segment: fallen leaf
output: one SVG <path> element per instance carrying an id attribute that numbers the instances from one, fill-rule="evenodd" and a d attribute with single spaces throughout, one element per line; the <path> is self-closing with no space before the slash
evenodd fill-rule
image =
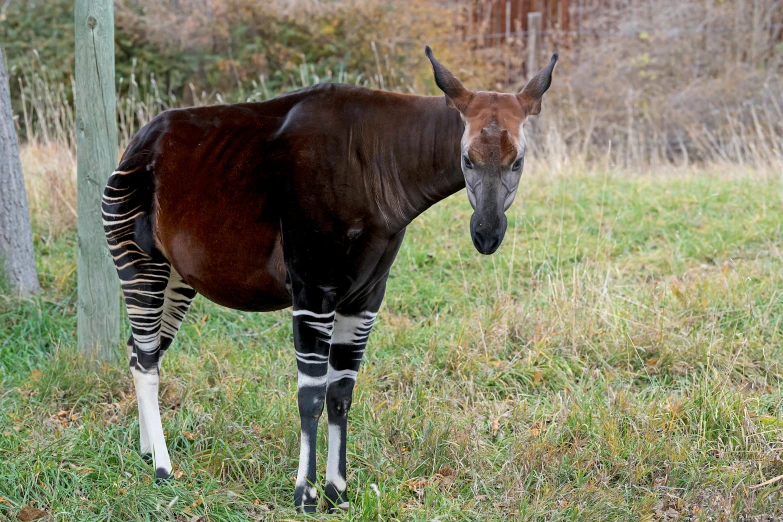
<path id="1" fill-rule="evenodd" d="M 654 357 L 646 360 L 645 363 L 648 366 L 655 366 L 657 363 L 659 359 L 655 357 Z"/>
<path id="2" fill-rule="evenodd" d="M 22 509 L 17 515 L 17 519 L 23 522 L 27 522 L 43 518 L 48 514 L 45 511 L 25 505 Z"/>
<path id="3" fill-rule="evenodd" d="M 443 466 L 438 470 L 436 474 L 440 479 L 440 483 L 444 485 L 448 485 L 453 483 L 456 479 L 456 473 L 454 469 L 448 466 Z"/>
<path id="4" fill-rule="evenodd" d="M 442 466 L 436 473 L 442 476 L 445 477 L 456 475 L 454 469 L 448 466 Z"/>

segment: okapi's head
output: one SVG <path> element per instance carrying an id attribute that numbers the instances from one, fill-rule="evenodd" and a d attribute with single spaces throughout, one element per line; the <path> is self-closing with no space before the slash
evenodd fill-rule
<path id="1" fill-rule="evenodd" d="M 523 168 L 526 144 L 523 132 L 523 124 L 528 116 L 540 114 L 542 97 L 549 87 L 558 56 L 554 54 L 549 64 L 530 80 L 520 92 L 515 94 L 467 90 L 453 74 L 435 59 L 428 45 L 425 51 L 433 67 L 436 84 L 445 93 L 448 105 L 459 112 L 465 124 L 465 130 L 461 142 L 462 168 L 465 178 L 468 197 L 474 210 L 470 224 L 472 240 L 477 250 L 483 254 L 490 254 L 496 251 L 503 240 L 507 225 L 505 213 L 515 198 Z"/>

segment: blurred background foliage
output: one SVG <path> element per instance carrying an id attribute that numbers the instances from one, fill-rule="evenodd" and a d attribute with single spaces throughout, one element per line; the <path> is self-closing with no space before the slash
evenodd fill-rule
<path id="1" fill-rule="evenodd" d="M 404 92 L 437 94 L 422 48 L 430 43 L 438 56 L 469 88 L 501 90 L 520 89 L 529 72 L 525 13 L 513 21 L 503 18 L 504 9 L 518 5 L 543 12 L 545 22 L 538 42 L 539 68 L 554 50 L 562 54 L 555 81 L 545 103 L 546 116 L 530 124 L 532 152 L 623 165 L 702 162 L 707 160 L 764 163 L 781 158 L 783 147 L 783 0 L 666 0 L 401 0 L 393 2 L 374 0 L 115 0 L 115 36 L 120 136 L 124 142 L 151 117 L 168 107 L 267 99 L 282 93 L 326 80 Z M 69 142 L 72 114 L 73 0 L 5 0 L 0 6 L 0 44 L 7 55 L 19 132 L 25 141 L 65 132 L 61 139 Z"/>
<path id="2" fill-rule="evenodd" d="M 225 100 L 243 100 L 260 92 L 267 97 L 302 86 L 302 75 L 306 76 L 305 83 L 328 79 L 376 78 L 381 68 L 390 81 L 389 88 L 416 83 L 414 74 L 403 66 L 408 61 L 402 51 L 384 44 L 400 31 L 399 6 L 384 2 L 337 2 L 327 8 L 319 8 L 316 2 L 293 7 L 287 2 L 256 2 L 244 0 L 206 1 L 179 1 L 117 0 L 115 4 L 116 71 L 120 90 L 129 88 L 129 78 L 144 79 L 144 88 L 149 88 L 149 77 L 153 74 L 157 89 L 184 104 L 196 103 L 199 97 L 220 95 Z M 21 98 L 19 83 L 45 73 L 48 81 L 63 84 L 70 95 L 74 61 L 73 0 L 7 0 L 0 17 L 0 41 L 8 58 L 13 92 L 17 105 Z M 419 37 L 439 34 L 437 25 L 427 13 L 419 21 Z M 409 36 L 418 28 L 406 23 L 406 31 Z M 414 18 L 409 10 L 406 20 Z"/>

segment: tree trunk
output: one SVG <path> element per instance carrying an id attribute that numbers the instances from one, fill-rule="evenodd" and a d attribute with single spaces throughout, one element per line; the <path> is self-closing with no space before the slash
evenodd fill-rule
<path id="1" fill-rule="evenodd" d="M 19 154 L 18 143 L 13 120 L 8 79 L 5 69 L 2 50 L 0 48 L 0 271 L 8 280 L 13 289 L 24 296 L 39 291 L 39 286 L 36 272 L 29 213 Z"/>

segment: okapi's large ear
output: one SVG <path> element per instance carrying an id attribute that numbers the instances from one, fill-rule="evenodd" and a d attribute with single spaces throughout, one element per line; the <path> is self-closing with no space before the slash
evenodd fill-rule
<path id="1" fill-rule="evenodd" d="M 544 94 L 549 88 L 551 84 L 552 74 L 558 60 L 558 54 L 554 53 L 550 62 L 547 66 L 537 73 L 517 95 L 521 103 L 526 109 L 527 115 L 538 115 L 541 110 L 541 101 Z"/>
<path id="2" fill-rule="evenodd" d="M 434 58 L 431 48 L 426 45 L 425 53 L 432 65 L 436 84 L 445 94 L 450 105 L 454 108 L 462 113 L 467 107 L 473 96 L 472 92 L 464 87 L 463 85 L 450 71 Z"/>

